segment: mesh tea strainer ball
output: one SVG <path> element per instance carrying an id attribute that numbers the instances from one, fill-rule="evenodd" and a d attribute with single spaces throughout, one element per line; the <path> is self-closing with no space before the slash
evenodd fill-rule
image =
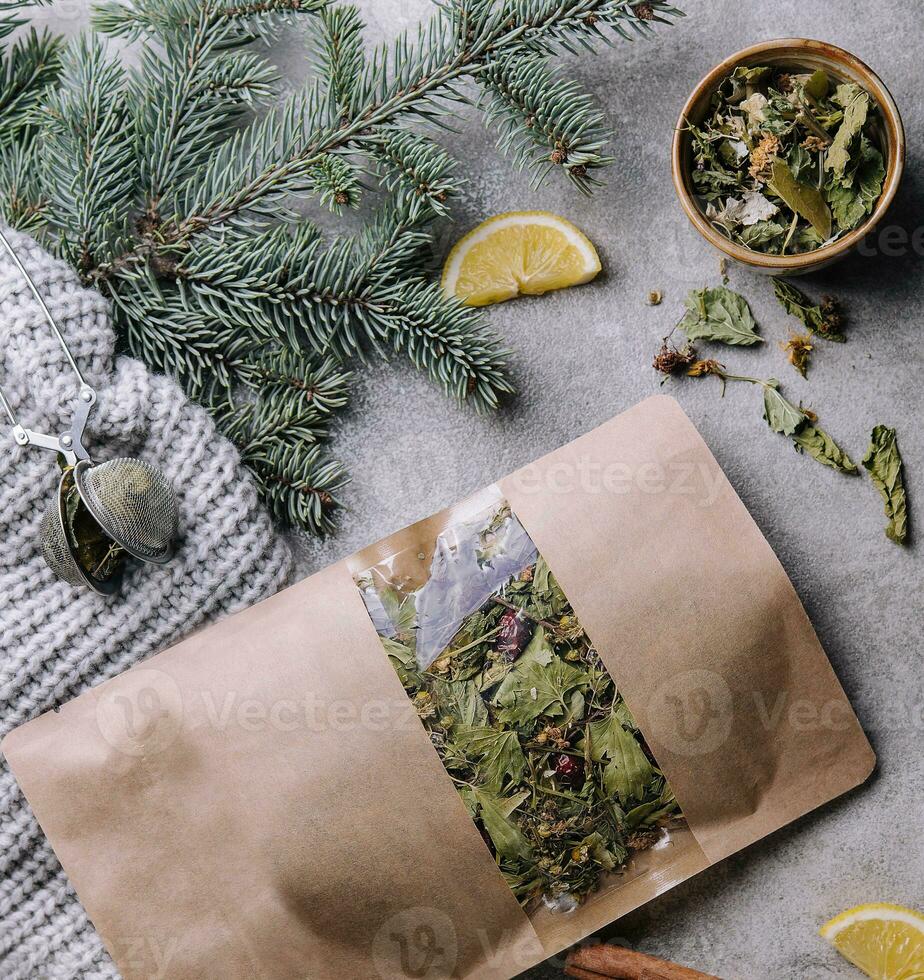
<path id="1" fill-rule="evenodd" d="M 56 337 L 80 385 L 70 429 L 56 436 L 39 433 L 20 425 L 1 388 L 0 402 L 11 422 L 14 439 L 21 446 L 31 445 L 57 452 L 64 463 L 56 499 L 50 503 L 39 526 L 44 560 L 58 578 L 75 586 L 88 587 L 104 595 L 114 592 L 119 586 L 126 556 L 159 564 L 169 561 L 178 525 L 178 505 L 173 488 L 160 470 L 143 460 L 126 457 L 93 464 L 82 442 L 87 419 L 96 399 L 95 391 L 86 383 L 42 297 L 4 235 L 0 231 L 0 241 L 24 277 Z"/>

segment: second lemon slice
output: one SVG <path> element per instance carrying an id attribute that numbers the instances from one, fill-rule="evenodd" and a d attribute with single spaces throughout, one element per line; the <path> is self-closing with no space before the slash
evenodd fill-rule
<path id="1" fill-rule="evenodd" d="M 924 916 L 911 909 L 885 903 L 873 903 L 852 908 L 826 923 L 819 932 L 849 960 L 875 980 L 921 980 L 924 976 Z"/>
<path id="2" fill-rule="evenodd" d="M 468 305 L 481 306 L 504 301 L 521 294 L 532 295 L 587 282 L 595 277 L 601 268 L 599 257 L 591 241 L 572 223 L 551 213 L 539 211 L 523 211 L 502 214 L 485 221 L 462 238 L 451 251 L 444 266 L 442 281 L 444 292 L 456 296 Z"/>

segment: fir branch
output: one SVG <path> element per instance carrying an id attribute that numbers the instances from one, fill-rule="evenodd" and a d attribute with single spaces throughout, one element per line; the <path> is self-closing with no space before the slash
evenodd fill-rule
<path id="1" fill-rule="evenodd" d="M 241 449 L 241 460 L 253 470 L 261 485 L 263 498 L 276 518 L 285 523 L 319 535 L 333 529 L 333 512 L 340 504 L 338 493 L 349 481 L 341 464 L 324 456 L 321 446 L 313 445 L 306 450 L 298 441 L 277 440 L 262 443 L 259 439 Z"/>
<path id="2" fill-rule="evenodd" d="M 467 401 L 479 412 L 497 408 L 501 397 L 515 392 L 508 374 L 507 363 L 510 353 L 484 325 L 480 310 L 462 305 L 457 299 L 444 296 L 438 283 L 410 282 L 403 286 L 387 309 L 388 326 L 387 335 L 396 351 L 406 352 L 415 366 L 425 372 L 449 394 L 460 402 Z"/>
<path id="3" fill-rule="evenodd" d="M 32 6 L 43 6 L 49 4 L 52 0 L 0 0 L 0 40 L 7 38 L 19 27 L 26 23 L 25 19 L 17 15 L 12 11 L 20 11 Z"/>
<path id="4" fill-rule="evenodd" d="M 43 230 L 49 215 L 49 207 L 40 176 L 40 149 L 36 141 L 31 140 L 24 143 L 15 143 L 0 150 L 0 214 L 8 225 L 24 232 L 36 235 Z"/>
<path id="5" fill-rule="evenodd" d="M 332 529 L 332 513 L 338 502 L 336 494 L 348 481 L 342 464 L 324 456 L 321 445 L 328 438 L 331 413 L 346 406 L 351 376 L 337 359 L 330 357 L 308 358 L 286 349 L 270 349 L 256 356 L 240 373 L 257 392 L 257 399 L 218 415 L 220 428 L 239 448 L 243 462 L 254 470 L 260 481 L 264 497 L 278 520 L 319 533 Z"/>
<path id="6" fill-rule="evenodd" d="M 455 175 L 455 161 L 437 143 L 425 136 L 395 127 L 382 127 L 359 141 L 358 146 L 374 161 L 381 186 L 395 196 L 397 208 L 408 212 L 410 218 L 415 221 L 429 213 L 441 216 L 448 216 L 447 201 L 457 192 L 460 182 Z"/>
<path id="7" fill-rule="evenodd" d="M 235 23 L 237 31 L 236 43 L 243 44 L 257 37 L 274 33 L 280 21 L 285 21 L 295 14 L 314 13 L 324 9 L 331 0 L 255 0 L 245 3 L 238 3 L 192 0 L 107 0 L 94 6 L 91 22 L 96 30 L 106 35 L 136 41 L 152 37 L 166 42 L 178 32 L 200 22 L 204 14 L 211 28 L 220 29 L 229 23 Z"/>
<path id="8" fill-rule="evenodd" d="M 542 182 L 553 168 L 561 167 L 572 182 L 584 193 L 589 193 L 592 186 L 600 184 L 593 172 L 610 164 L 613 158 L 602 153 L 606 140 L 602 114 L 589 94 L 582 91 L 575 81 L 558 78 L 549 67 L 545 57 L 532 54 L 522 54 L 493 60 L 478 77 L 487 95 L 484 104 L 486 122 L 497 125 L 500 131 L 498 148 L 512 159 L 519 170 L 529 168 L 534 171 L 534 187 Z"/>
<path id="9" fill-rule="evenodd" d="M 61 87 L 49 94 L 40 115 L 43 121 L 42 154 L 45 187 L 59 236 L 59 251 L 82 273 L 86 274 L 100 263 L 129 249 L 131 214 L 137 180 L 132 127 L 123 94 L 125 74 L 118 62 L 107 57 L 100 43 L 82 36 L 65 50 L 62 61 Z"/>
<path id="10" fill-rule="evenodd" d="M 246 53 L 223 54 L 236 31 L 232 23 L 213 24 L 208 10 L 203 9 L 198 20 L 171 35 L 167 41 L 165 58 L 149 47 L 144 50 L 141 71 L 134 75 L 129 95 L 134 112 L 134 125 L 139 137 L 140 188 L 146 213 L 155 215 L 169 189 L 198 170 L 224 140 L 241 117 L 245 106 L 269 97 L 277 79 L 276 73 L 261 59 Z"/>
<path id="11" fill-rule="evenodd" d="M 318 197 L 321 204 L 339 215 L 344 207 L 357 208 L 360 198 L 360 182 L 356 169 L 342 156 L 335 154 L 327 154 L 307 172 L 307 181 L 309 192 Z"/>
<path id="12" fill-rule="evenodd" d="M 10 48 L 0 53 L 0 147 L 21 141 L 34 126 L 36 110 L 45 97 L 49 88 L 57 79 L 61 70 L 61 40 L 45 31 L 39 34 L 33 29 Z"/>
<path id="13" fill-rule="evenodd" d="M 266 411 L 274 415 L 302 416 L 311 415 L 319 420 L 344 407 L 347 403 L 347 390 L 353 374 L 346 370 L 338 359 L 329 356 L 316 358 L 305 357 L 302 353 L 283 348 L 270 348 L 247 365 L 238 369 L 239 375 L 246 384 L 259 392 Z"/>
<path id="14" fill-rule="evenodd" d="M 352 5 L 336 5 L 326 9 L 319 18 L 321 30 L 317 47 L 319 58 L 319 73 L 325 79 L 329 96 L 341 119 L 348 120 L 352 118 L 356 109 L 355 100 L 357 95 L 355 80 L 365 70 L 365 58 L 363 46 L 363 21 L 357 8 Z"/>
<path id="15" fill-rule="evenodd" d="M 154 370 L 175 377 L 190 396 L 210 406 L 231 403 L 236 376 L 235 365 L 255 346 L 252 340 L 236 341 L 230 330 L 208 317 L 187 291 L 155 277 L 148 268 L 120 276 L 110 294 L 113 302 L 113 312 L 122 346 L 133 356 L 145 362 Z"/>
<path id="16" fill-rule="evenodd" d="M 462 306 L 426 277 L 437 255 L 429 227 L 461 185 L 450 158 L 435 140 L 404 125 L 411 119 L 449 128 L 455 105 L 470 100 L 461 83 L 474 80 L 485 94 L 485 116 L 500 127 L 500 147 L 540 179 L 550 167 L 562 169 L 584 190 L 597 181 L 595 172 L 608 163 L 599 113 L 574 83 L 553 75 L 546 62 L 552 51 L 590 46 L 611 36 L 645 36 L 654 22 L 677 15 L 668 3 L 619 0 L 449 0 L 419 29 L 365 54 L 357 9 L 320 0 L 281 0 L 236 4 L 223 0 L 131 0 L 98 8 L 94 24 L 105 33 L 144 43 L 140 65 L 127 76 L 96 43 L 82 39 L 68 49 L 60 86 L 34 114 L 24 97 L 16 154 L 0 155 L 0 210 L 31 228 L 46 218 L 59 251 L 111 298 L 120 344 L 154 369 L 172 374 L 213 413 L 255 475 L 260 492 L 279 518 L 314 531 L 327 530 L 346 474 L 325 452 L 332 414 L 346 404 L 349 377 L 343 359 L 401 352 L 448 393 L 480 410 L 493 408 L 511 389 L 503 346 L 484 326 L 483 312 Z M 275 109 L 246 123 L 246 115 L 269 95 L 277 78 L 263 58 L 242 48 L 292 16 L 316 13 L 319 70 L 314 80 Z M 390 202 L 358 236 L 327 239 L 296 210 L 297 198 L 310 195 L 335 212 L 358 205 L 363 172 L 375 175 Z M 54 76 L 35 74 L 26 91 L 43 88 Z M 41 154 L 28 143 L 34 128 L 40 129 Z"/>
<path id="17" fill-rule="evenodd" d="M 349 119 L 341 120 L 326 88 L 315 83 L 286 102 L 278 111 L 241 136 L 182 190 L 187 209 L 166 236 L 181 243 L 192 235 L 242 219 L 247 210 L 261 212 L 288 194 L 299 193 L 309 172 L 325 154 L 341 151 L 376 129 L 393 124 L 410 113 L 430 122 L 439 122 L 449 102 L 464 100 L 454 84 L 463 78 L 489 71 L 496 53 L 509 57 L 519 51 L 547 51 L 568 46 L 579 38 L 589 44 L 603 36 L 600 28 L 607 26 L 628 36 L 625 22 L 641 35 L 650 32 L 651 17 L 639 18 L 632 3 L 610 0 L 523 0 L 498 5 L 487 0 L 470 0 L 445 7 L 425 25 L 420 25 L 415 41 L 405 31 L 391 44 L 376 49 L 348 93 L 340 92 L 340 100 L 347 98 L 352 110 Z M 547 107 L 564 116 L 577 95 L 567 85 Z M 671 16 L 675 9 L 666 3 L 651 3 L 655 18 Z"/>

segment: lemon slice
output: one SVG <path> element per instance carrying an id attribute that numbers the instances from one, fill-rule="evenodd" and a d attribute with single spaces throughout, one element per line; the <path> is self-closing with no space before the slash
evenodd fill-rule
<path id="1" fill-rule="evenodd" d="M 506 212 L 486 220 L 461 239 L 452 249 L 443 268 L 442 285 L 445 293 L 459 298 L 468 305 L 481 306 L 502 302 L 522 294 L 532 295 L 587 282 L 595 277 L 602 267 L 593 243 L 574 225 L 562 217 L 543 211 Z"/>
<path id="2" fill-rule="evenodd" d="M 840 953 L 874 980 L 924 980 L 924 915 L 902 906 L 883 903 L 859 905 L 842 913 L 825 924 L 819 931 Z"/>

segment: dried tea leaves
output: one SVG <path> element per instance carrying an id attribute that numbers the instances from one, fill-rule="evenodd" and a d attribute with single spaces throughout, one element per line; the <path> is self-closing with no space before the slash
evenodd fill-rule
<path id="1" fill-rule="evenodd" d="M 824 242 L 831 237 L 833 224 L 831 212 L 821 192 L 816 188 L 798 180 L 785 162 L 779 159 L 774 159 L 771 164 L 770 181 L 769 188 L 788 206 L 790 210 L 808 221 Z"/>
<path id="2" fill-rule="evenodd" d="M 806 422 L 792 436 L 794 444 L 798 450 L 807 453 L 822 464 L 848 474 L 855 474 L 859 471 L 856 465 L 845 451 L 839 447 L 830 435 L 816 425 Z"/>
<path id="3" fill-rule="evenodd" d="M 721 342 L 732 345 L 749 345 L 763 342 L 757 331 L 757 324 L 744 297 L 723 286 L 690 291 L 685 301 L 688 312 L 679 324 L 690 341 L 701 339 Z"/>
<path id="4" fill-rule="evenodd" d="M 578 901 L 595 888 L 604 874 L 620 869 L 634 850 L 650 846 L 664 823 L 680 813 L 673 794 L 653 760 L 626 706 L 542 556 L 512 577 L 476 611 L 465 618 L 445 650 L 423 671 L 415 654 L 417 629 L 406 611 L 414 596 L 388 595 L 382 602 L 396 615 L 394 635 L 381 637 L 383 646 L 457 789 L 517 898 L 525 907 L 540 898 L 554 904 Z"/>
<path id="5" fill-rule="evenodd" d="M 795 73 L 759 66 L 739 66 L 720 84 L 704 121 L 688 127 L 694 164 L 692 182 L 704 213 L 726 237 L 750 249 L 776 255 L 811 251 L 858 226 L 873 211 L 882 191 L 885 175 L 883 155 L 877 144 L 879 109 L 869 94 L 853 82 L 834 83 L 824 71 Z"/>
<path id="6" fill-rule="evenodd" d="M 806 416 L 804 412 L 785 399 L 778 389 L 779 383 L 776 379 L 770 379 L 763 383 L 764 391 L 764 417 L 773 431 L 786 435 L 794 435 L 806 421 Z"/>
<path id="7" fill-rule="evenodd" d="M 888 521 L 885 533 L 888 538 L 896 543 L 901 544 L 906 541 L 908 532 L 907 501 L 903 477 L 903 462 L 897 443 L 895 430 L 878 424 L 872 431 L 870 445 L 862 461 L 865 468 L 869 471 L 871 480 L 879 491 L 885 503 L 885 511 Z"/>
<path id="8" fill-rule="evenodd" d="M 842 342 L 846 339 L 842 332 L 843 320 L 838 301 L 829 296 L 825 297 L 821 304 L 815 304 L 800 290 L 784 279 L 773 278 L 775 297 L 787 312 L 801 321 L 806 328 L 830 341 Z"/>
<path id="9" fill-rule="evenodd" d="M 810 456 L 826 466 L 847 474 L 857 474 L 857 465 L 828 433 L 819 427 L 815 414 L 788 401 L 779 390 L 779 381 L 732 374 L 716 359 L 699 357 L 691 342 L 680 348 L 671 345 L 669 336 L 664 338 L 652 366 L 665 376 L 680 375 L 696 378 L 715 376 L 721 381 L 723 394 L 728 381 L 748 383 L 762 387 L 764 418 L 773 431 L 791 438 L 795 449 Z M 687 312 L 679 324 L 690 340 L 716 341 L 731 345 L 751 345 L 762 340 L 756 333 L 757 327 L 746 298 L 722 286 L 691 291 L 685 302 Z M 813 331 L 835 340 L 834 332 L 841 322 L 834 300 L 826 299 L 822 306 L 813 306 L 806 296 L 784 280 L 774 279 L 774 290 L 781 304 Z M 811 335 L 791 334 L 789 341 L 780 345 L 787 353 L 789 360 L 804 377 L 812 350 Z"/>

